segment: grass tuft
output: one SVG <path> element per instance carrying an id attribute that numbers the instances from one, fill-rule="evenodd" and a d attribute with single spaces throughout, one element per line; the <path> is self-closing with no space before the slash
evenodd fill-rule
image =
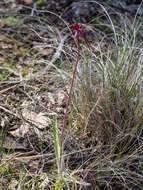
<path id="1" fill-rule="evenodd" d="M 132 35 L 116 34 L 116 45 L 112 45 L 102 51 L 102 47 L 100 47 L 100 55 L 91 51 L 90 57 L 83 56 L 81 61 L 82 63 L 78 68 L 78 78 L 76 82 L 76 87 L 74 91 L 74 103 L 73 120 L 76 120 L 77 126 L 75 133 L 82 142 L 84 141 L 84 148 L 92 147 L 96 147 L 96 151 L 91 151 L 89 160 L 85 160 L 81 168 L 84 168 L 85 178 L 89 182 L 94 185 L 96 180 L 99 187 L 107 189 L 115 184 L 128 189 L 129 188 L 138 185 L 142 188 L 142 182 L 141 177 L 143 173 L 140 167 L 134 167 L 134 165 L 143 165 L 143 160 L 141 159 L 141 151 L 143 143 L 142 138 L 143 114 L 143 95 L 142 90 L 143 79 L 142 75 L 143 65 L 143 55 L 141 45 L 136 43 L 137 30 L 135 26 Z"/>

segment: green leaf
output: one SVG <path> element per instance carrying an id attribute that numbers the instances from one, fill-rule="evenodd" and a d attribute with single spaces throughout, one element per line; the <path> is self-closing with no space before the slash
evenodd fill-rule
<path id="1" fill-rule="evenodd" d="M 58 171 L 59 174 L 60 172 L 60 163 L 59 165 L 60 159 L 60 146 L 59 135 L 57 122 L 57 118 L 55 116 L 54 121 L 53 128 L 54 142 L 55 151 L 57 163 Z"/>

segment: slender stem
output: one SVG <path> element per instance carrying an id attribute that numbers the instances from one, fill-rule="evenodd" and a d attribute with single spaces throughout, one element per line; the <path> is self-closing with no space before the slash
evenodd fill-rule
<path id="1" fill-rule="evenodd" d="M 60 172 L 62 172 L 62 159 L 63 147 L 64 131 L 66 126 L 66 122 L 68 114 L 69 106 L 71 98 L 73 86 L 74 84 L 74 80 L 76 75 L 77 67 L 79 62 L 80 54 L 80 46 L 79 37 L 77 34 L 77 46 L 78 52 L 76 61 L 74 69 L 71 83 L 70 88 L 70 90 L 66 105 L 66 110 L 65 112 L 63 124 L 61 133 L 61 137 L 60 150 L 60 159 L 59 164 Z"/>

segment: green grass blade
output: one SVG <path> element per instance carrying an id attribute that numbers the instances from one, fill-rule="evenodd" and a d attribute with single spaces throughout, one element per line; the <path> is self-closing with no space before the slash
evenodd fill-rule
<path id="1" fill-rule="evenodd" d="M 53 128 L 54 142 L 55 151 L 56 157 L 57 162 L 58 174 L 60 174 L 60 167 L 59 163 L 60 159 L 60 146 L 59 135 L 58 130 L 57 119 L 55 116 L 54 121 Z"/>

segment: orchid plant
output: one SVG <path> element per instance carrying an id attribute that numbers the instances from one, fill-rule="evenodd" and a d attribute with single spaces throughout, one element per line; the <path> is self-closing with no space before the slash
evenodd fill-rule
<path id="1" fill-rule="evenodd" d="M 60 174 L 62 174 L 62 162 L 63 146 L 64 133 L 66 125 L 66 124 L 68 113 L 70 103 L 72 92 L 73 87 L 75 78 L 76 76 L 77 69 L 80 57 L 80 48 L 81 50 L 80 41 L 80 37 L 79 39 L 80 35 L 84 40 L 86 43 L 88 47 L 89 50 L 90 48 L 90 47 L 87 39 L 85 34 L 84 33 L 82 29 L 82 25 L 77 23 L 73 25 L 71 22 L 72 28 L 72 30 L 74 33 L 72 45 L 73 47 L 73 43 L 76 42 L 77 46 L 77 56 L 76 61 L 73 72 L 70 88 L 69 95 L 70 96 L 66 97 L 66 109 L 64 117 L 62 129 L 61 133 L 60 150 L 60 155 L 59 164 Z"/>

